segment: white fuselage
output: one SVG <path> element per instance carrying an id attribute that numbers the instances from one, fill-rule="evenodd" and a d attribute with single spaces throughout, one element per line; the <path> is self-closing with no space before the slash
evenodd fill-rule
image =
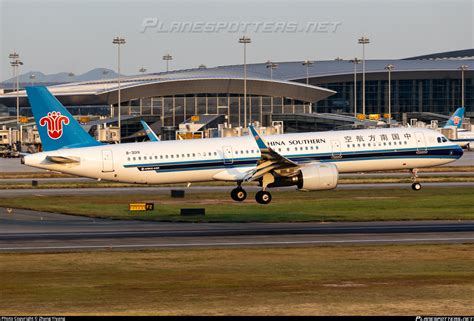
<path id="1" fill-rule="evenodd" d="M 220 180 L 225 181 L 241 181 L 249 171 L 254 170 L 260 157 L 260 151 L 251 135 L 241 137 L 217 138 L 210 139 L 132 143 L 57 150 L 24 156 L 24 164 L 31 166 L 86 177 L 122 182 L 149 184 L 177 183 Z M 462 156 L 462 148 L 449 141 L 440 141 L 441 134 L 432 130 L 417 128 L 395 128 L 391 129 L 379 129 L 283 134 L 263 137 L 268 145 L 280 154 L 299 164 L 325 162 L 334 163 L 340 173 L 407 169 L 436 166 L 451 162 Z M 46 159 L 46 156 L 73 158 L 79 161 L 70 163 L 56 163 Z"/>

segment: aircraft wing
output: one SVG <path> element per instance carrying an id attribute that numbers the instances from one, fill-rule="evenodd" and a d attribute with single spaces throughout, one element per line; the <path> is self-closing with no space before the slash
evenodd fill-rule
<path id="1" fill-rule="evenodd" d="M 258 162 L 256 168 L 250 172 L 245 181 L 253 181 L 258 179 L 267 173 L 276 170 L 286 169 L 291 168 L 296 168 L 300 166 L 298 164 L 285 157 L 274 150 L 262 139 L 253 126 L 249 126 L 249 129 L 259 148 L 261 153 L 261 158 Z"/>

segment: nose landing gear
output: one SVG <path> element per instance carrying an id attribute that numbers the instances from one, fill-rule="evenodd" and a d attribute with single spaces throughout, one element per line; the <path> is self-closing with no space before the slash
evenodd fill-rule
<path id="1" fill-rule="evenodd" d="M 418 181 L 417 183 L 418 175 L 418 170 L 416 169 L 410 169 L 412 184 L 412 186 L 411 186 L 414 191 L 418 191 L 421 190 L 422 187 L 420 183 Z"/>

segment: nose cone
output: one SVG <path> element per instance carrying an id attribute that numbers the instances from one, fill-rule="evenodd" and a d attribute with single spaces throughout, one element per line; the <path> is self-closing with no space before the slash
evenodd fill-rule
<path id="1" fill-rule="evenodd" d="M 457 146 L 453 148 L 451 152 L 454 157 L 455 155 L 457 159 L 461 158 L 462 157 L 464 152 L 462 148 L 459 146 Z"/>

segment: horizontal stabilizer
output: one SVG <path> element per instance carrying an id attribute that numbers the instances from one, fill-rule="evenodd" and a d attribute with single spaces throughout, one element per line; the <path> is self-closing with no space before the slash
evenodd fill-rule
<path id="1" fill-rule="evenodd" d="M 46 159 L 47 160 L 54 163 L 61 164 L 65 164 L 78 163 L 80 162 L 80 158 L 78 157 L 73 157 L 55 156 L 47 156 Z"/>

